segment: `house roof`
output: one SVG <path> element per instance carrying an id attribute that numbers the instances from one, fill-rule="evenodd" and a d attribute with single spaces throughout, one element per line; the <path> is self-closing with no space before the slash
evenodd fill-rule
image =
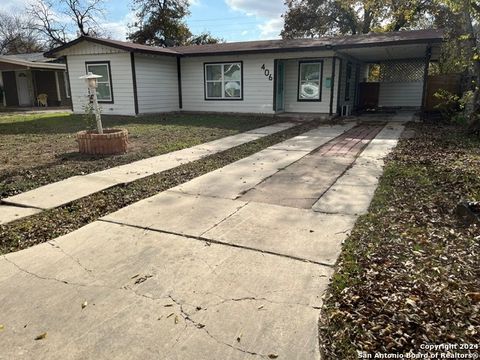
<path id="1" fill-rule="evenodd" d="M 66 64 L 56 62 L 57 58 L 48 58 L 42 53 L 35 52 L 37 53 L 32 53 L 9 55 L 0 55 L 0 64 L 3 64 L 2 68 L 7 68 L 10 66 L 17 69 L 20 68 L 26 69 L 30 68 L 37 69 L 66 70 Z"/>
<path id="2" fill-rule="evenodd" d="M 271 40 L 240 42 L 199 45 L 177 47 L 173 48 L 178 52 L 184 55 L 198 55 L 242 53 L 292 51 L 326 49 L 340 49 L 356 47 L 365 47 L 408 44 L 419 43 L 428 43 L 441 42 L 443 38 L 443 31 L 434 29 L 428 29 L 426 30 L 404 31 L 380 33 L 373 33 L 357 35 L 314 38 L 310 38 L 279 40 Z"/>
<path id="3" fill-rule="evenodd" d="M 91 37 L 92 36 L 82 36 L 68 43 L 53 49 L 45 53 L 45 56 L 55 56 L 62 51 L 83 41 L 91 42 L 116 48 L 122 50 L 130 52 L 135 52 L 152 54 L 165 55 L 171 55 L 175 56 L 180 54 L 171 48 L 158 47 L 154 46 L 143 45 L 134 43 L 108 39 Z"/>
<path id="4" fill-rule="evenodd" d="M 443 38 L 443 31 L 435 29 L 420 30 L 364 34 L 358 35 L 278 40 L 270 40 L 224 43 L 171 47 L 167 48 L 144 45 L 121 41 L 83 36 L 64 45 L 45 53 L 46 56 L 54 56 L 62 51 L 83 41 L 88 41 L 105 45 L 131 52 L 145 53 L 162 55 L 185 56 L 216 55 L 222 54 L 297 51 L 319 50 L 330 49 L 341 49 L 379 46 L 434 43 L 440 43 Z"/>

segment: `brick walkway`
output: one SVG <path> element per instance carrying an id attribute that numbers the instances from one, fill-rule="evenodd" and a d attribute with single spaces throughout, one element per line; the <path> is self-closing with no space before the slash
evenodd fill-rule
<path id="1" fill-rule="evenodd" d="M 371 140 L 378 134 L 383 127 L 383 123 L 379 125 L 361 125 L 353 128 L 342 135 L 323 146 L 318 151 L 318 155 L 333 156 L 355 156 L 366 147 Z"/>
<path id="2" fill-rule="evenodd" d="M 246 201 L 252 201 L 299 208 L 310 209 L 313 205 L 352 164 L 358 155 L 382 129 L 385 124 L 377 124 L 373 125 L 359 125 L 347 131 L 306 156 L 267 179 L 244 194 L 240 199 Z"/>

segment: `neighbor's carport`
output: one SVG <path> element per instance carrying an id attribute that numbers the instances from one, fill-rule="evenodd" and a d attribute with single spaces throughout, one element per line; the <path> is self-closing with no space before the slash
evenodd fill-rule
<path id="1" fill-rule="evenodd" d="M 68 81 L 66 78 L 66 65 L 62 63 L 52 62 L 51 59 L 44 58 L 42 53 L 31 53 L 33 54 L 9 55 L 0 56 L 0 84 L 4 91 L 3 105 L 12 107 L 25 106 L 32 106 L 36 105 L 36 97 L 40 94 L 46 94 L 48 97 L 48 106 L 66 106 L 70 105 L 70 95 L 68 87 Z"/>

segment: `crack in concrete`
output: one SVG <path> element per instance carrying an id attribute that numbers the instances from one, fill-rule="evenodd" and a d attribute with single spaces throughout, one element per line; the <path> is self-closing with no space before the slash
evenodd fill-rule
<path id="1" fill-rule="evenodd" d="M 89 269 L 81 263 L 79 259 L 68 253 L 54 240 L 49 240 L 51 241 L 47 241 L 47 244 L 51 245 L 52 247 L 57 249 L 63 253 L 65 255 L 72 260 L 87 273 L 91 276 L 95 276 L 93 274 L 93 270 L 91 269 Z"/>
<path id="2" fill-rule="evenodd" d="M 185 311 L 181 302 L 176 299 L 171 295 L 168 297 L 179 307 L 182 318 L 183 317 L 185 322 L 189 322 L 196 328 L 204 332 L 208 336 L 216 342 L 220 344 L 249 355 L 256 356 L 267 359 L 269 355 L 255 352 L 244 349 L 226 342 L 222 341 L 214 336 L 210 332 L 206 327 L 206 325 L 197 321 L 193 319 L 189 313 Z"/>
<path id="3" fill-rule="evenodd" d="M 300 303 L 286 302 L 276 301 L 263 297 L 249 296 L 237 298 L 224 298 L 218 295 L 215 295 L 218 297 L 223 300 L 217 303 L 208 306 L 210 307 L 214 307 L 222 305 L 229 302 L 255 301 L 271 303 L 272 304 L 281 305 L 298 306 L 309 307 L 314 309 L 318 309 L 320 307 L 316 305 L 312 305 L 304 303 Z"/>
<path id="4" fill-rule="evenodd" d="M 92 286 L 87 284 L 68 282 L 70 281 L 63 280 L 53 277 L 47 277 L 39 275 L 19 266 L 19 265 L 9 259 L 4 255 L 3 254 L 3 259 L 14 266 L 19 270 L 29 275 L 39 279 L 48 281 L 52 281 L 67 285 L 70 285 L 83 287 Z"/>
<path id="5" fill-rule="evenodd" d="M 224 218 L 217 223 L 212 226 L 205 231 L 200 234 L 199 237 L 199 238 L 201 237 L 208 232 L 218 226 L 222 223 L 228 219 L 232 217 L 236 214 L 247 205 L 248 205 L 249 202 L 246 202 L 243 204 L 234 211 Z"/>

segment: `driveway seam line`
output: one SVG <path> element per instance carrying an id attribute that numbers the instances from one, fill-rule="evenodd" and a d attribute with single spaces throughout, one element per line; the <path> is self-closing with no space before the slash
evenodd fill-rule
<path id="1" fill-rule="evenodd" d="M 97 221 L 114 224 L 122 226 L 127 226 L 133 228 L 155 232 L 178 236 L 190 239 L 203 241 L 208 244 L 214 244 L 237 248 L 276 256 L 298 261 L 315 264 L 315 265 L 324 266 L 332 269 L 336 266 L 334 265 L 307 259 L 291 255 L 279 253 L 267 250 L 262 250 L 244 245 L 232 244 L 221 241 L 200 236 L 197 236 L 179 233 L 171 231 L 156 229 L 136 225 L 128 224 L 112 220 L 104 219 L 100 219 Z"/>

